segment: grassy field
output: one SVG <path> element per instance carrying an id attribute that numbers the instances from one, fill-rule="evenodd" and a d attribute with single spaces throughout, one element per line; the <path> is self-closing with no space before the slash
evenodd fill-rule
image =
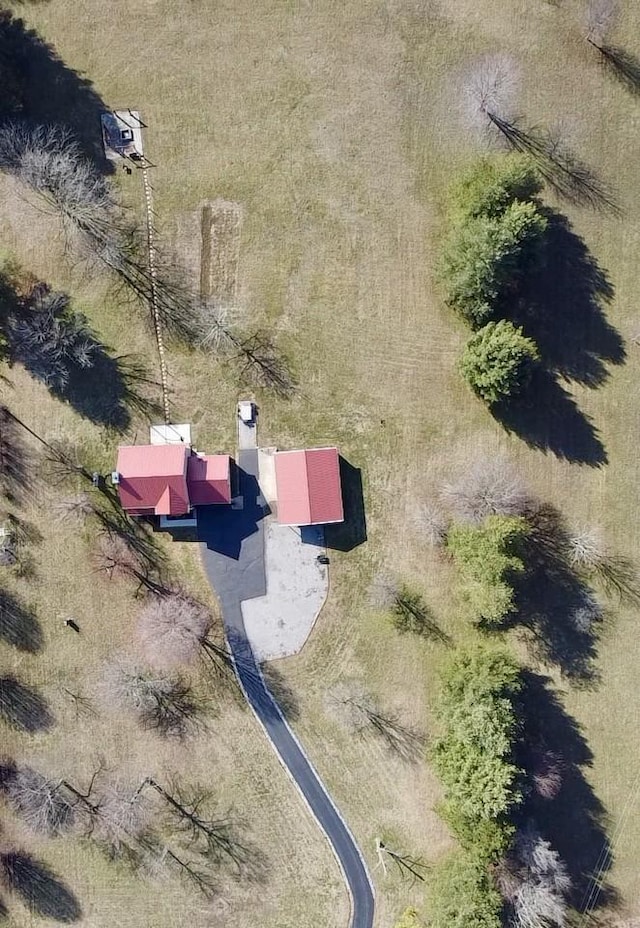
<path id="1" fill-rule="evenodd" d="M 406 764 L 387 754 L 376 741 L 352 738 L 327 708 L 331 691 L 346 681 L 365 685 L 409 726 L 431 733 L 435 677 L 444 649 L 398 636 L 367 601 L 371 577 L 382 568 L 420 587 L 442 627 L 458 642 L 470 634 L 449 568 L 414 534 L 412 510 L 481 449 L 509 453 L 535 493 L 558 506 L 573 526 L 601 526 L 612 549 L 636 559 L 640 542 L 635 489 L 638 478 L 635 427 L 638 316 L 635 267 L 639 236 L 637 99 L 605 74 L 581 36 L 582 3 L 416 2 L 230 2 L 211 5 L 193 0 L 115 0 L 111 3 L 54 1 L 15 9 L 54 46 L 65 64 L 86 77 L 107 107 L 137 106 L 144 115 L 159 227 L 198 274 L 200 205 L 218 199 L 237 205 L 242 217 L 237 266 L 237 298 L 253 325 L 268 325 L 291 360 L 302 388 L 290 402 L 259 395 L 263 444 L 336 443 L 364 478 L 368 542 L 354 551 L 332 553 L 332 591 L 325 611 L 302 655 L 276 665 L 299 702 L 295 726 L 373 865 L 377 835 L 432 862 L 450 842 L 433 808 L 438 788 L 425 762 Z M 626 342 L 627 357 L 599 390 L 566 383 L 582 412 L 592 418 L 609 462 L 600 468 L 572 462 L 506 433 L 465 389 L 454 368 L 466 333 L 440 300 L 432 275 L 440 239 L 442 193 L 451 176 L 486 148 L 460 117 L 460 86 L 477 56 L 495 52 L 511 56 L 519 69 L 517 109 L 534 125 L 562 125 L 572 147 L 618 193 L 620 217 L 548 200 L 567 215 L 616 290 L 607 315 Z M 146 889 L 114 871 L 68 842 L 49 842 L 42 852 L 80 897 L 87 926 L 152 924 L 158 928 L 179 923 L 325 927 L 344 925 L 347 904 L 335 865 L 248 714 L 231 704 L 213 723 L 212 736 L 193 747 L 193 769 L 211 776 L 223 799 L 236 803 L 273 864 L 267 889 L 229 885 L 213 914 L 180 888 Z M 59 680 L 89 675 L 111 649 L 126 649 L 134 604 L 129 591 L 92 574 L 86 540 L 53 522 L 48 512 L 55 490 L 41 484 L 27 515 L 45 536 L 36 554 L 39 576 L 26 592 L 38 605 L 48 640 L 43 655 L 21 660 L 3 647 L 3 660 L 49 694 L 60 722 L 52 734 L 29 739 L 12 735 L 7 745 L 33 762 L 89 770 L 95 745 L 137 770 L 148 753 L 165 772 L 181 759 L 105 719 L 71 739 L 78 723 L 56 694 Z M 594 754 L 586 775 L 606 810 L 615 844 L 611 879 L 632 911 L 640 894 L 640 817 L 634 813 L 638 715 L 636 610 L 613 605 L 597 658 L 600 684 L 590 689 L 573 687 L 547 667 Z M 154 345 L 142 320 L 104 278 L 65 259 L 62 231 L 4 178 L 0 192 L 0 245 L 36 274 L 73 294 L 102 336 L 118 353 L 138 352 L 155 365 Z M 233 371 L 206 357 L 173 351 L 169 359 L 175 421 L 192 421 L 198 448 L 225 449 L 232 444 L 237 386 Z M 118 438 L 80 419 L 15 369 L 3 391 L 11 408 L 47 438 L 66 436 L 83 442 L 109 468 Z M 388 926 L 405 903 L 422 901 L 423 889 L 377 872 L 378 927 Z M 640 14 L 627 3 L 615 34 L 615 42 L 635 53 Z M 204 589 L 194 551 L 172 549 L 197 589 Z M 138 209 L 142 201 L 140 177 L 118 176 L 124 198 Z M 70 641 L 59 617 L 77 614 L 91 633 Z M 137 422 L 126 437 L 142 441 L 145 424 Z M 84 109 L 71 93 L 71 121 Z"/>

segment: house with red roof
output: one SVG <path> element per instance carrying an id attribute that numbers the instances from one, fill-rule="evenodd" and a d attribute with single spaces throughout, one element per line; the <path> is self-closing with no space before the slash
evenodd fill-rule
<path id="1" fill-rule="evenodd" d="M 231 459 L 229 455 L 203 455 L 193 451 L 189 445 L 181 443 L 120 446 L 113 478 L 123 509 L 133 516 L 155 516 L 176 518 L 189 515 L 195 506 L 229 504 L 231 500 Z"/>
<path id="2" fill-rule="evenodd" d="M 277 521 L 282 524 L 300 526 L 330 524 L 344 521 L 344 515 L 338 451 L 335 447 L 325 448 L 276 452 L 274 456 L 277 503 Z"/>
<path id="3" fill-rule="evenodd" d="M 153 425 L 150 430 L 150 444 L 119 446 L 115 472 L 111 475 L 123 509 L 132 516 L 157 517 L 161 527 L 195 525 L 195 507 L 229 505 L 232 501 L 232 483 L 233 461 L 228 454 L 205 455 L 194 450 L 191 445 L 190 425 Z M 260 482 L 263 487 L 271 486 L 271 493 L 267 495 L 278 522 L 283 525 L 310 526 L 344 522 L 344 516 L 339 455 L 336 447 L 286 451 L 268 450 L 260 467 Z"/>

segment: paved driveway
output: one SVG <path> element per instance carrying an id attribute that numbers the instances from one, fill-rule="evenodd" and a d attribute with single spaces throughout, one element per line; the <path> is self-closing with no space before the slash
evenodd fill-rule
<path id="1" fill-rule="evenodd" d="M 241 604 L 243 600 L 264 595 L 266 591 L 263 527 L 264 510 L 257 479 L 258 459 L 256 450 L 241 450 L 238 455 L 240 474 L 240 490 L 245 502 L 242 510 L 217 510 L 213 507 L 203 508 L 198 514 L 198 529 L 206 574 L 220 601 L 227 637 L 233 656 L 239 680 L 249 703 L 282 761 L 297 785 L 312 813 L 328 838 L 340 865 L 352 899 L 351 928 L 371 928 L 373 922 L 374 900 L 371 882 L 359 848 L 323 784 L 267 687 L 245 632 Z"/>

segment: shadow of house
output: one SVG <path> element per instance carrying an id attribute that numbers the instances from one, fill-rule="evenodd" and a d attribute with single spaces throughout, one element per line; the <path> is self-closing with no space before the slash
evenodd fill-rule
<path id="1" fill-rule="evenodd" d="M 108 109 L 90 81 L 64 63 L 53 46 L 45 41 L 35 30 L 28 28 L 25 22 L 8 11 L 0 11 L 0 85 L 4 89 L 0 99 L 0 123 L 12 119 L 22 119 L 38 125 L 52 124 L 68 128 L 80 145 L 83 152 L 105 174 L 114 170 L 104 156 L 101 130 L 100 113 Z"/>
<path id="2" fill-rule="evenodd" d="M 603 65 L 608 72 L 631 93 L 635 95 L 640 95 L 640 59 L 632 53 L 625 49 L 618 46 L 610 46 L 606 44 L 598 47 Z"/>
<path id="3" fill-rule="evenodd" d="M 271 511 L 263 499 L 257 478 L 238 466 L 237 473 L 242 501 L 242 508 L 229 507 L 203 506 L 197 507 L 198 531 L 198 540 L 205 543 L 209 549 L 237 561 L 240 556 L 241 547 L 244 540 L 258 531 L 258 525 Z"/>
<path id="4" fill-rule="evenodd" d="M 23 852 L 11 851 L 0 856 L 0 864 L 4 873 L 5 882 L 15 894 L 19 896 L 34 914 L 64 923 L 76 922 L 81 917 L 82 911 L 79 902 L 71 891 L 47 865 L 34 859 L 31 855 Z"/>
<path id="5" fill-rule="evenodd" d="M 35 616 L 21 604 L 7 590 L 0 590 L 0 639 L 20 650 L 29 653 L 36 653 L 41 650 L 43 642 L 43 634 L 40 624 Z"/>
<path id="6" fill-rule="evenodd" d="M 362 478 L 362 473 L 360 469 L 355 467 L 340 455 L 339 460 L 339 466 L 344 512 L 344 521 L 340 523 L 329 524 L 325 526 L 325 539 L 327 548 L 346 552 L 351 550 L 367 541 L 367 530 Z"/>
<path id="7" fill-rule="evenodd" d="M 540 354 L 540 364 L 521 395 L 492 409 L 493 416 L 509 431 L 514 432 L 530 445 L 576 463 L 600 466 L 607 462 L 606 451 L 592 422 L 580 409 L 561 381 L 576 383 L 594 389 L 603 385 L 609 377 L 609 366 L 624 364 L 626 357 L 624 340 L 606 318 L 605 308 L 613 299 L 614 289 L 605 272 L 600 268 L 583 241 L 573 230 L 565 217 L 551 210 L 545 210 L 548 226 L 540 262 L 523 283 L 515 301 L 516 307 L 509 318 L 537 343 Z"/>
<path id="8" fill-rule="evenodd" d="M 15 677 L 5 676 L 0 679 L 0 718 L 12 727 L 23 732 L 32 733 L 49 730 L 54 725 L 54 718 L 45 699 L 34 690 L 20 683 Z"/>
<path id="9" fill-rule="evenodd" d="M 585 775 L 593 762 L 593 756 L 578 723 L 566 713 L 548 678 L 527 671 L 521 696 L 524 724 L 524 756 L 517 761 L 529 772 L 536 764 L 535 753 L 547 752 L 559 759 L 562 781 L 555 798 L 544 798 L 534 789 L 527 795 L 522 815 L 534 819 L 541 832 L 551 843 L 565 862 L 573 885 L 571 904 L 582 912 L 587 901 L 590 908 L 613 903 L 615 895 L 613 888 L 606 885 L 606 875 L 613 861 L 613 850 L 606 833 L 607 817 L 605 808 L 594 792 Z"/>

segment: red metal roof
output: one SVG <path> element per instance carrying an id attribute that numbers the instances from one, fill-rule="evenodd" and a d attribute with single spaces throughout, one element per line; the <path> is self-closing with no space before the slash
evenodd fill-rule
<path id="1" fill-rule="evenodd" d="M 344 520 L 338 453 L 336 447 L 285 452 L 277 452 L 274 457 L 275 463 L 277 494 L 277 517 L 279 523 L 295 525 L 326 524 Z"/>
<path id="2" fill-rule="evenodd" d="M 187 464 L 187 482 L 190 500 L 193 505 L 228 504 L 231 500 L 230 463 L 230 455 L 212 455 L 208 456 L 192 454 L 189 458 Z"/>
<path id="3" fill-rule="evenodd" d="M 121 446 L 118 450 L 116 469 L 119 475 L 118 492 L 121 504 L 125 510 L 136 514 L 145 513 L 176 516 L 188 513 L 190 506 L 186 477 L 189 449 L 181 444 L 170 445 L 159 445 Z"/>

